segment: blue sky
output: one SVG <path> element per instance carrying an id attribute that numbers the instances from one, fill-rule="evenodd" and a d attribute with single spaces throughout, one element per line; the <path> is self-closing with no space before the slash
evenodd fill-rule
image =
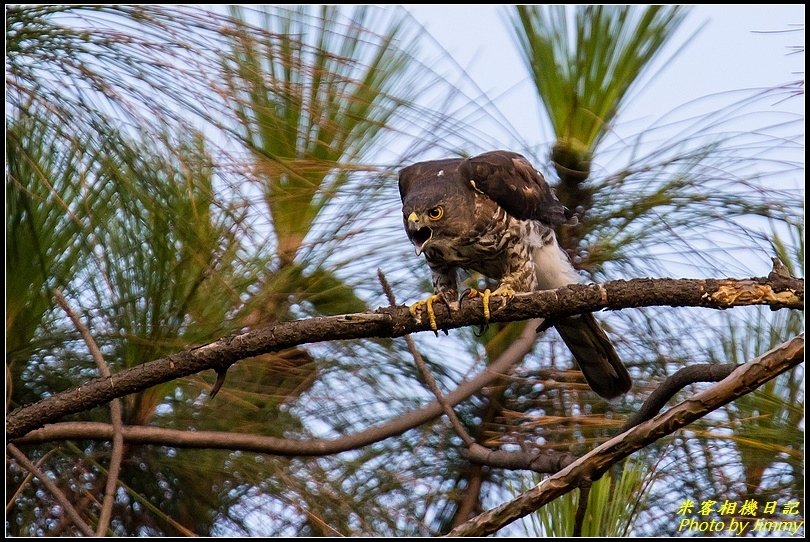
<path id="1" fill-rule="evenodd" d="M 777 86 L 804 77 L 804 53 L 790 54 L 791 47 L 804 45 L 805 5 L 736 6 L 695 6 L 673 44 L 686 46 L 674 60 L 666 65 L 649 85 L 637 92 L 622 116 L 623 120 L 644 120 L 697 98 L 720 92 Z M 493 97 L 502 96 L 497 102 L 509 121 L 530 141 L 547 141 L 550 135 L 540 132 L 535 94 L 506 22 L 507 7 L 487 6 L 407 5 L 407 9 L 478 85 Z M 781 109 L 804 114 L 804 99 L 794 99 L 779 105 Z M 801 27 L 800 31 L 784 32 Z M 690 38 L 703 25 L 699 33 Z"/>
<path id="2" fill-rule="evenodd" d="M 804 52 L 795 49 L 804 46 L 804 5 L 772 5 L 746 7 L 694 6 L 675 39 L 667 47 L 643 85 L 635 88 L 594 161 L 595 167 L 608 172 L 620 170 L 630 148 L 620 143 L 633 141 L 641 131 L 650 134 L 643 139 L 647 149 L 653 149 L 668 137 L 687 134 L 693 142 L 720 139 L 738 147 L 740 156 L 753 160 L 728 164 L 726 175 L 738 175 L 741 181 L 759 178 L 767 186 L 791 189 L 804 196 L 803 142 L 804 138 L 804 96 L 789 98 L 771 96 L 736 107 L 741 101 L 760 91 L 804 79 Z M 543 159 L 553 138 L 540 113 L 537 95 L 511 34 L 507 20 L 508 6 L 405 6 L 442 49 L 425 52 L 430 64 L 458 74 L 461 70 L 493 99 L 508 124 L 514 128 L 511 133 L 484 117 L 473 122 L 474 129 L 484 135 L 478 139 L 480 150 L 504 148 L 532 154 L 539 170 L 549 171 Z M 771 264 L 769 247 L 752 242 L 747 255 L 725 255 L 728 274 L 767 274 Z M 734 238 L 724 240 L 731 245 L 748 245 L 749 241 Z M 691 262 L 685 262 L 684 275 L 694 274 Z M 709 119 L 698 122 L 668 123 L 691 118 Z M 763 235 L 771 233 L 770 225 L 762 223 Z M 784 138 L 786 145 L 774 144 L 773 138 Z M 649 132 L 649 127 L 671 126 Z M 767 146 L 767 156 L 760 155 Z"/>

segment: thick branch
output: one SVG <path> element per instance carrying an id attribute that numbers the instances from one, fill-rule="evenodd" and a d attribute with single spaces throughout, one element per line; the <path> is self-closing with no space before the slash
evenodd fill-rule
<path id="1" fill-rule="evenodd" d="M 7 439 L 17 438 L 36 428 L 59 419 L 66 415 L 83 411 L 106 403 L 115 398 L 142 391 L 155 385 L 208 369 L 226 367 L 239 360 L 298 345 L 316 342 L 374 337 L 396 337 L 430 328 L 427 323 L 415 322 L 406 307 L 379 308 L 377 312 L 314 318 L 277 324 L 253 331 L 225 338 L 119 372 L 111 377 L 98 379 L 15 410 L 8 415 L 6 422 Z M 803 308 L 803 279 L 779 279 L 758 278 L 745 280 L 641 279 L 608 282 L 602 285 L 573 285 L 557 290 L 517 295 L 502 309 L 491 316 L 491 322 L 524 320 L 531 318 L 567 315 L 601 310 L 660 305 L 720 308 L 757 304 L 780 308 Z M 441 305 L 435 306 L 439 325 L 445 329 L 480 324 L 484 321 L 480 300 L 465 300 L 459 311 L 451 314 Z"/>
<path id="2" fill-rule="evenodd" d="M 712 411 L 752 391 L 761 385 L 802 362 L 804 351 L 804 334 L 735 369 L 727 378 L 650 420 L 602 444 L 558 473 L 547 478 L 539 484 L 516 498 L 474 518 L 450 532 L 448 536 L 482 536 L 491 534 L 508 524 L 531 513 L 551 501 L 577 487 L 584 480 L 596 480 L 612 465 L 651 443 L 700 418 Z"/>

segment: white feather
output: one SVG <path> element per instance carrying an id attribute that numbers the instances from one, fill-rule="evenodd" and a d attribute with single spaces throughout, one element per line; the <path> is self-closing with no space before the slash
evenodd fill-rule
<path id="1" fill-rule="evenodd" d="M 538 288 L 542 290 L 555 289 L 580 281 L 576 271 L 571 264 L 566 253 L 557 244 L 556 237 L 553 237 L 553 241 L 542 246 L 535 245 L 533 251 L 533 257 L 536 268 Z"/>

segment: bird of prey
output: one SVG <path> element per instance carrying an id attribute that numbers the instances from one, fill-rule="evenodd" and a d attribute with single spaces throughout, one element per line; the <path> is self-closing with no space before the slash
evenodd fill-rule
<path id="1" fill-rule="evenodd" d="M 559 202 L 542 175 L 520 154 L 499 150 L 472 157 L 419 162 L 402 169 L 399 176 L 399 189 L 402 201 L 405 230 L 418 255 L 424 254 L 432 273 L 435 294 L 411 307 L 415 315 L 426 305 L 433 330 L 437 329 L 432 307 L 433 301 L 443 301 L 453 310 L 458 308 L 458 270 L 475 271 L 498 281 L 497 290 L 483 292 L 485 318 L 489 318 L 489 295 L 507 299 L 516 293 L 559 288 L 579 281 L 566 253 L 557 244 L 554 228 L 570 218 L 570 212 Z M 629 391 L 632 381 L 610 341 L 591 313 L 554 319 L 553 324 L 574 356 L 591 388 L 602 397 L 612 398 Z"/>

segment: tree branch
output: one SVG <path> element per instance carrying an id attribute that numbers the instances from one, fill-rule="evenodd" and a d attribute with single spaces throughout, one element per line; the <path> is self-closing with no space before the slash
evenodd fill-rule
<path id="1" fill-rule="evenodd" d="M 53 496 L 62 507 L 67 515 L 73 522 L 83 535 L 93 537 L 94 533 L 91 527 L 83 520 L 64 493 L 52 482 L 48 476 L 44 473 L 21 452 L 17 447 L 12 444 L 7 444 L 7 451 L 21 466 L 38 478 L 43 485 Z"/>
<path id="2" fill-rule="evenodd" d="M 307 343 L 373 337 L 398 337 L 405 334 L 429 329 L 429 323 L 416 322 L 406 307 L 379 308 L 376 312 L 314 318 L 281 323 L 222 339 L 122 371 L 108 378 L 101 378 L 16 409 L 6 417 L 6 440 L 21 437 L 30 431 L 68 415 L 104 404 L 115 398 L 142 391 L 152 386 L 208 369 L 226 367 L 239 360 Z M 660 305 L 724 308 L 745 305 L 768 305 L 775 308 L 803 308 L 804 280 L 779 278 L 732 279 L 636 279 L 628 281 L 614 281 L 599 285 L 572 285 L 556 290 L 516 295 L 502 310 L 491 315 L 490 322 L 525 320 L 529 318 L 561 316 L 601 310 Z M 440 327 L 454 328 L 485 323 L 479 300 L 464 300 L 459 311 L 451 313 L 439 303 L 435 308 Z"/>
<path id="3" fill-rule="evenodd" d="M 359 448 L 400 434 L 442 415 L 444 409 L 437 401 L 418 410 L 401 415 L 394 419 L 355 434 L 333 439 L 294 440 L 244 433 L 176 430 L 145 426 L 124 426 L 123 435 L 126 442 L 187 448 L 240 450 L 284 456 L 324 456 Z M 491 364 L 472 380 L 464 382 L 444 398 L 451 407 L 461 402 L 502 376 L 531 350 L 535 342 L 534 324 L 530 321 L 518 338 Z M 31 432 L 14 442 L 21 445 L 63 440 L 110 440 L 113 428 L 108 424 L 93 422 L 66 422 L 47 425 L 43 428 Z"/>
<path id="4" fill-rule="evenodd" d="M 123 458 L 123 451 L 124 441 L 122 433 L 123 424 L 121 403 L 119 399 L 113 399 L 110 403 L 110 412 L 113 431 L 111 457 L 105 486 L 103 503 L 96 530 L 96 536 L 104 536 L 111 520 L 113 507 L 115 500 L 115 494 Z M 102 377 L 111 378 L 111 372 L 97 344 L 89 330 L 71 308 L 61 291 L 54 289 L 54 295 L 57 302 L 64 310 L 84 339 L 89 351 L 97 366 Z"/>
<path id="5" fill-rule="evenodd" d="M 418 350 L 415 343 L 410 334 L 405 334 L 404 340 L 425 383 L 441 406 L 445 414 L 448 418 L 453 428 L 461 439 L 468 447 L 474 444 L 475 440 L 468 433 L 453 409 L 447 402 L 436 381 Z M 378 268 L 378 278 L 390 305 L 395 307 L 396 303 L 395 295 L 382 271 Z"/>
<path id="6" fill-rule="evenodd" d="M 29 471 L 29 472 L 10 498 L 9 497 L 6 503 L 5 509 L 7 516 L 11 509 L 16 503 L 17 498 L 34 477 L 33 472 Z M 38 461 L 34 464 L 36 468 L 40 468 L 55 450 L 53 447 L 52 449 L 42 455 Z"/>
<path id="7" fill-rule="evenodd" d="M 504 526 L 536 510 L 551 501 L 577 487 L 584 480 L 596 480 L 612 465 L 660 438 L 667 435 L 718 408 L 752 391 L 761 385 L 802 362 L 804 351 L 804 334 L 782 344 L 759 357 L 737 368 L 727 378 L 650 420 L 609 440 L 582 457 L 563 470 L 545 479 L 541 483 L 512 500 L 478 516 L 451 531 L 448 536 L 484 536 L 494 533 Z"/>
<path id="8" fill-rule="evenodd" d="M 575 461 L 578 457 L 567 452 L 560 452 L 552 450 L 544 450 L 536 453 L 524 452 L 511 452 L 499 450 L 492 450 L 481 445 L 475 444 L 468 450 L 462 450 L 461 455 L 471 462 L 482 465 L 511 470 L 529 470 L 540 473 L 553 473 L 559 471 Z"/>
<path id="9" fill-rule="evenodd" d="M 591 480 L 582 480 L 579 485 L 579 495 L 574 524 L 571 537 L 582 537 L 582 529 L 584 522 L 586 516 L 591 486 Z"/>
<path id="10" fill-rule="evenodd" d="M 682 368 L 664 380 L 649 396 L 644 402 L 639 410 L 628 419 L 619 431 L 621 433 L 655 416 L 675 394 L 689 384 L 700 382 L 718 382 L 727 377 L 737 368 L 737 364 L 725 364 L 721 365 L 707 364 L 699 364 Z"/>

